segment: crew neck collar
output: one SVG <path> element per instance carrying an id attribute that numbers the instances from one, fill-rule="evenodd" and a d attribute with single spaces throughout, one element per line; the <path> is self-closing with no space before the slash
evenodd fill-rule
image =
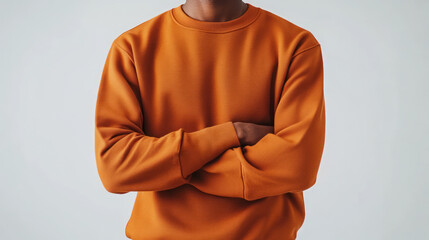
<path id="1" fill-rule="evenodd" d="M 173 20 L 178 24 L 186 28 L 196 30 L 208 32 L 221 33 L 233 31 L 245 27 L 249 25 L 256 20 L 260 13 L 261 9 L 249 3 L 246 3 L 248 6 L 245 12 L 240 16 L 234 19 L 227 21 L 204 21 L 193 18 L 186 14 L 182 8 L 183 4 L 171 9 L 170 14 Z"/>

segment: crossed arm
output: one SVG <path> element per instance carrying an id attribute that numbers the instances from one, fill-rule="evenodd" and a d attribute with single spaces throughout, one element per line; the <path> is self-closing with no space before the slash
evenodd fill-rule
<path id="1" fill-rule="evenodd" d="M 315 183 L 324 145 L 325 129 L 325 106 L 323 90 L 323 66 L 320 45 L 316 45 L 298 53 L 292 57 L 285 83 L 274 114 L 274 132 L 265 135 L 253 145 L 242 145 L 232 122 L 227 122 L 212 126 L 193 132 L 186 132 L 181 128 L 158 138 L 145 135 L 141 128 L 143 124 L 137 80 L 132 57 L 113 42 L 105 63 L 98 93 L 95 118 L 95 145 L 97 169 L 103 184 L 108 191 L 114 193 L 126 193 L 130 191 L 157 191 L 170 189 L 185 184 L 189 184 L 206 193 L 226 197 L 236 197 L 251 200 L 307 189 Z"/>

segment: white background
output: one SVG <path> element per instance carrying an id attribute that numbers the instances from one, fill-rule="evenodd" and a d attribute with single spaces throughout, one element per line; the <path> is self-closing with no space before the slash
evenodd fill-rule
<path id="1" fill-rule="evenodd" d="M 429 233 L 428 151 L 429 147 L 429 46 L 429 1 L 393 1 L 343 1 L 327 0 L 283 1 L 265 0 L 247 2 L 272 12 L 312 32 L 321 44 L 324 58 L 327 129 L 325 149 L 316 184 L 305 192 L 306 219 L 298 234 L 298 240 L 323 240 L 428 239 Z M 103 65 L 112 40 L 121 33 L 185 1 L 56 0 L 20 1 L 1 1 L 0 9 L 1 28 L 0 49 L 0 165 L 0 239 L 125 239 L 125 226 L 132 209 L 135 193 L 120 195 L 109 193 L 103 188 L 96 169 L 94 154 L 94 113 L 97 91 Z"/>

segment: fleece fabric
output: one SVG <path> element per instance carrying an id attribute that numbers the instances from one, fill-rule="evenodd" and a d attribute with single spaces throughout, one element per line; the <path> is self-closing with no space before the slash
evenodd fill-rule
<path id="1" fill-rule="evenodd" d="M 323 66 L 321 45 L 310 31 L 264 9 L 247 3 L 248 7 L 242 15 L 235 19 L 223 22 L 201 21 L 188 16 L 179 5 L 121 33 L 112 40 L 101 76 L 95 110 L 95 155 L 98 172 L 103 185 L 108 192 L 119 194 L 136 192 L 136 200 L 124 232 L 128 238 L 138 240 L 148 239 L 273 240 L 291 240 L 296 238 L 305 216 L 303 192 L 315 184 L 325 142 L 325 106 L 323 86 Z M 254 145 L 240 145 L 233 123 L 239 121 L 274 126 L 274 132 L 267 134 Z"/>

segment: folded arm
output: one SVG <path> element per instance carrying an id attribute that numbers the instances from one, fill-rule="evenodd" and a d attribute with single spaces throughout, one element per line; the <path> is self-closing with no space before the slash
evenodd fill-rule
<path id="1" fill-rule="evenodd" d="M 243 198 L 247 200 L 255 200 L 265 197 L 306 190 L 315 184 L 324 146 L 325 136 L 325 105 L 323 87 L 323 66 L 321 49 L 319 43 L 304 50 L 293 56 L 289 68 L 287 78 L 274 114 L 274 133 L 268 133 L 255 144 L 242 147 L 232 147 L 215 158 L 193 174 L 189 184 L 204 192 L 218 196 Z"/>
<path id="2" fill-rule="evenodd" d="M 165 190 L 177 187 L 188 182 L 192 173 L 221 154 L 224 150 L 241 145 L 231 121 L 209 127 L 193 132 L 186 132 L 180 128 L 161 137 L 146 136 L 142 129 L 144 119 L 141 106 L 141 98 L 133 58 L 124 48 L 114 41 L 110 49 L 103 69 L 97 97 L 95 113 L 95 155 L 98 172 L 103 185 L 109 192 L 121 194 L 133 191 L 156 191 Z"/>

